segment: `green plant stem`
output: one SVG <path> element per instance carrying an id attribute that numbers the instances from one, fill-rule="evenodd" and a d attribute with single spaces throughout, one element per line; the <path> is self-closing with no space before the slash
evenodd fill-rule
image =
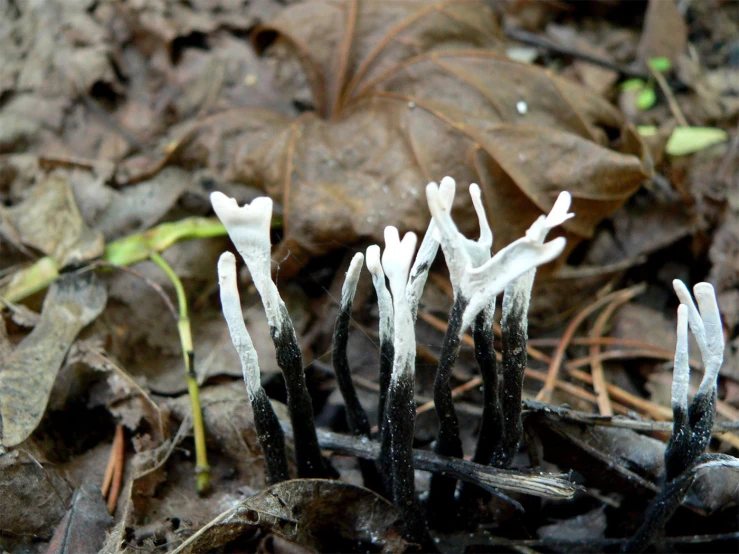
<path id="1" fill-rule="evenodd" d="M 203 418 L 199 394 L 199 388 L 194 367 L 194 352 L 192 336 L 185 291 L 181 281 L 171 266 L 156 252 L 150 252 L 150 259 L 163 270 L 174 285 L 178 301 L 179 314 L 178 323 L 178 328 L 185 365 L 187 386 L 190 399 L 193 422 L 196 458 L 196 486 L 198 493 L 205 493 L 209 487 L 209 468 L 207 456 Z"/>
<path id="2" fill-rule="evenodd" d="M 207 238 L 227 235 L 226 230 L 217 219 L 211 218 L 191 217 L 176 222 L 164 223 L 144 232 L 119 239 L 107 244 L 102 259 L 112 264 L 123 266 L 128 266 L 149 259 L 152 253 L 160 253 L 182 240 Z M 13 274 L 7 283 L 0 287 L 0 297 L 10 302 L 18 302 L 31 295 L 46 288 L 58 278 L 60 267 L 53 258 L 47 256 L 38 260 L 33 264 Z"/>

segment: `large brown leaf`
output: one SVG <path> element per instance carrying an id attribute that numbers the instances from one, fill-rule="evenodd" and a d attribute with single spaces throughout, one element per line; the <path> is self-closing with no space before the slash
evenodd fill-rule
<path id="1" fill-rule="evenodd" d="M 191 131 L 179 154 L 220 170 L 230 179 L 259 185 L 284 203 L 285 239 L 282 248 L 292 254 L 280 271 L 290 273 L 309 258 L 364 237 L 379 241 L 385 224 L 423 233 L 429 218 L 424 192 L 425 183 L 450 174 L 464 185 L 474 181 L 482 185 L 498 247 L 517 239 L 538 215 L 549 210 L 559 191 L 571 190 L 576 217 L 564 225 L 572 247 L 582 238 L 591 236 L 596 224 L 617 209 L 650 173 L 646 151 L 636 132 L 610 103 L 542 68 L 513 61 L 499 52 L 493 15 L 482 1 L 466 0 L 440 2 L 416 1 L 345 1 L 315 0 L 288 8 L 254 35 L 257 46 L 275 36 L 284 41 L 299 59 L 312 87 L 316 109 L 293 120 L 260 110 L 237 110 L 211 117 Z M 464 231 L 472 231 L 476 224 L 466 195 L 460 193 L 456 207 Z M 236 133 L 241 121 L 247 128 Z"/>

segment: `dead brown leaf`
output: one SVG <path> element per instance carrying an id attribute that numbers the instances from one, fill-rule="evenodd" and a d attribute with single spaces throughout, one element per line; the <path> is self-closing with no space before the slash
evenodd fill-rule
<path id="1" fill-rule="evenodd" d="M 67 503 L 73 492 L 53 464 L 47 464 L 38 449 L 29 441 L 22 450 L 15 450 L 0 454 L 0 498 L 2 498 L 2 509 L 0 509 L 0 531 L 17 535 L 33 535 L 44 538 L 51 538 L 53 527 L 67 510 Z"/>
<path id="2" fill-rule="evenodd" d="M 0 372 L 0 420 L 1 444 L 7 447 L 18 445 L 30 436 L 39 423 L 45 411 L 56 376 L 72 343 L 79 332 L 103 311 L 107 297 L 106 289 L 93 273 L 80 274 L 69 274 L 60 278 L 51 286 L 45 299 L 40 321 L 33 330 L 15 349 Z"/>
<path id="3" fill-rule="evenodd" d="M 249 498 L 236 507 L 223 513 L 193 536 L 174 552 L 180 553 L 201 552 L 226 544 L 251 527 L 259 527 L 303 546 L 320 551 L 346 551 L 357 548 L 357 543 L 364 543 L 361 548 L 370 551 L 378 551 L 384 546 L 389 551 L 403 551 L 404 544 L 394 528 L 398 514 L 390 503 L 375 493 L 364 488 L 337 481 L 314 479 L 299 479 L 279 483 Z"/>
<path id="4" fill-rule="evenodd" d="M 45 178 L 32 189 L 25 200 L 10 208 L 0 207 L 0 235 L 18 247 L 30 246 L 52 257 L 62 267 L 73 263 L 77 264 L 94 259 L 102 254 L 104 246 L 102 233 L 87 226 L 81 217 L 69 182 L 63 177 L 51 175 Z"/>
<path id="5" fill-rule="evenodd" d="M 638 49 L 638 57 L 642 64 L 646 66 L 650 59 L 657 57 L 666 57 L 674 64 L 686 48 L 688 28 L 674 0 L 649 0 L 642 34 Z"/>
<path id="6" fill-rule="evenodd" d="M 215 115 L 182 131 L 174 158 L 187 164 L 204 164 L 223 173 L 227 179 L 258 185 L 284 204 L 285 239 L 278 257 L 291 254 L 280 267 L 282 276 L 293 272 L 309 258 L 362 238 L 380 240 L 383 227 L 391 224 L 420 233 L 428 222 L 422 184 L 448 174 L 463 183 L 478 182 L 483 186 L 497 242 L 503 246 L 518 237 L 537 216 L 550 208 L 559 190 L 571 190 L 577 216 L 565 225 L 573 245 L 592 234 L 595 225 L 618 208 L 650 173 L 648 155 L 638 135 L 611 104 L 588 91 L 541 68 L 512 61 L 499 52 L 494 20 L 484 3 L 471 0 L 436 2 L 334 2 L 315 0 L 287 8 L 253 37 L 258 46 L 276 35 L 301 62 L 313 92 L 316 109 L 294 120 L 263 110 L 235 110 Z M 456 209 L 471 215 L 471 208 L 461 194 Z M 475 217 L 468 217 L 464 230 L 471 232 Z"/>
<path id="7" fill-rule="evenodd" d="M 106 537 L 106 531 L 113 523 L 113 519 L 108 512 L 99 487 L 90 483 L 86 483 L 76 490 L 72 498 L 71 507 L 57 527 L 46 554 L 71 554 L 83 552 L 98 552 Z"/>

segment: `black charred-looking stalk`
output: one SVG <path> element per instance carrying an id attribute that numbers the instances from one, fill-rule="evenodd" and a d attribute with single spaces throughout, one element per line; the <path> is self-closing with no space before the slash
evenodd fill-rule
<path id="1" fill-rule="evenodd" d="M 392 341 L 392 337 L 385 338 L 381 336 L 380 341 L 379 388 L 380 386 L 378 406 L 378 426 L 381 436 L 387 425 L 385 415 L 385 409 L 387 400 L 388 390 L 390 385 L 394 355 L 394 346 Z"/>
<path id="2" fill-rule="evenodd" d="M 359 400 L 352 378 L 347 356 L 348 333 L 352 306 L 352 301 L 346 303 L 342 303 L 340 311 L 335 324 L 332 346 L 332 359 L 337 381 L 345 404 L 347 421 L 350 431 L 353 435 L 370 437 L 371 431 L 368 417 Z"/>
<path id="3" fill-rule="evenodd" d="M 278 418 L 264 389 L 260 387 L 251 400 L 252 409 L 254 414 L 254 421 L 258 440 L 264 452 L 268 483 L 273 484 L 290 479 L 286 454 L 284 433 Z"/>
<path id="4" fill-rule="evenodd" d="M 698 393 L 687 411 L 673 405 L 674 428 L 665 452 L 665 480 L 661 490 L 651 503 L 645 515 L 644 522 L 636 533 L 623 547 L 623 552 L 643 552 L 663 531 L 665 526 L 683 502 L 694 480 L 693 469 L 703 455 L 710 441 L 716 406 L 716 393 L 714 388 L 710 393 Z"/>
<path id="5" fill-rule="evenodd" d="M 436 548 L 428 533 L 427 526 L 415 494 L 415 473 L 413 459 L 413 443 L 415 428 L 416 404 L 415 406 L 413 373 L 406 372 L 392 382 L 388 393 L 387 410 L 391 448 L 384 455 L 389 456 L 389 461 L 381 462 L 382 467 L 391 467 L 393 501 L 401 514 L 406 530 L 405 538 L 410 542 L 417 544 L 422 551 L 435 552 Z"/>
<path id="6" fill-rule="evenodd" d="M 258 439 L 264 453 L 268 483 L 272 484 L 289 479 L 288 464 L 283 430 L 271 403 L 261 385 L 258 356 L 244 322 L 239 293 L 236 281 L 236 263 L 234 255 L 227 251 L 221 255 L 218 264 L 218 269 L 221 303 L 222 309 L 233 344 L 239 356 L 247 392 L 252 408 L 254 421 Z"/>
<path id="7" fill-rule="evenodd" d="M 522 294 L 508 293 L 504 294 L 501 325 L 502 335 L 502 370 L 503 384 L 500 399 L 505 431 L 500 447 L 496 449 L 491 460 L 492 464 L 497 467 L 505 468 L 510 466 L 517 451 L 523 435 L 522 412 L 522 396 L 524 376 L 527 362 L 528 302 L 529 287 L 525 300 L 521 299 Z"/>
<path id="8" fill-rule="evenodd" d="M 713 287 L 706 283 L 699 283 L 694 289 L 700 308 L 699 313 L 685 284 L 677 280 L 672 283 L 681 303 L 678 309 L 677 338 L 672 389 L 673 431 L 665 451 L 665 470 L 663 488 L 649 506 L 644 521 L 636 533 L 623 547 L 623 552 L 642 552 L 662 533 L 666 524 L 684 500 L 694 480 L 698 464 L 714 456 L 704 454 L 710 440 L 716 408 L 716 382 L 723 359 L 724 343 L 722 325 Z M 693 332 L 698 343 L 705 368 L 702 381 L 692 403 L 688 406 L 689 371 L 688 324 Z"/>
<path id="9" fill-rule="evenodd" d="M 434 384 L 434 403 L 439 422 L 439 427 L 436 441 L 434 445 L 434 452 L 440 455 L 458 458 L 463 457 L 463 453 L 458 420 L 449 383 L 458 356 L 462 331 L 463 315 L 469 301 L 458 294 L 453 304 L 441 350 L 439 363 Z M 455 478 L 435 473 L 431 479 L 428 504 L 429 521 L 436 527 L 448 527 L 454 523 L 454 518 L 449 516 L 449 508 L 455 504 L 454 496 L 457 482 Z"/>
<path id="10" fill-rule="evenodd" d="M 665 452 L 665 478 L 667 482 L 672 481 L 695 465 L 697 461 L 705 452 L 710 440 L 716 408 L 716 391 L 714 387 L 708 392 L 699 392 L 695 395 L 692 403 L 687 411 L 673 407 L 674 426 L 673 431 Z"/>
<path id="11" fill-rule="evenodd" d="M 354 288 L 347 291 L 347 287 L 345 283 L 345 292 L 342 296 L 340 311 L 335 324 L 332 347 L 332 359 L 336 377 L 345 405 L 347 422 L 351 433 L 356 436 L 371 438 L 371 429 L 368 417 L 359 400 L 352 378 L 347 356 L 347 347 L 354 292 L 356 288 L 356 282 L 354 282 Z M 382 492 L 384 488 L 377 469 L 373 462 L 366 460 L 359 460 L 364 483 L 370 489 Z"/>
<path id="12" fill-rule="evenodd" d="M 502 412 L 501 399 L 506 392 L 504 387 L 500 387 L 498 365 L 495 355 L 492 317 L 483 312 L 476 317 L 473 333 L 475 349 L 475 356 L 479 366 L 483 383 L 483 410 L 479 435 L 473 461 L 482 464 L 490 464 L 493 459 L 494 448 L 503 440 L 506 431 Z M 494 460 L 492 465 L 500 467 Z"/>
<path id="13" fill-rule="evenodd" d="M 381 452 L 377 465 L 381 476 L 384 482 L 384 494 L 389 498 L 393 498 L 393 482 L 392 469 L 389 463 L 391 444 L 390 419 L 387 413 L 387 399 L 390 386 L 392 371 L 392 367 L 394 356 L 394 347 L 391 336 L 389 340 L 382 340 L 381 336 L 380 349 L 380 374 L 379 378 L 380 392 L 378 410 L 378 424 L 380 436 Z"/>
<path id="14" fill-rule="evenodd" d="M 322 456 L 318 443 L 311 398 L 308 390 L 302 365 L 302 355 L 294 328 L 284 303 L 280 308 L 281 328 L 270 327 L 270 332 L 275 346 L 277 362 L 284 376 L 287 390 L 287 404 L 295 435 L 295 447 L 298 476 L 302 478 L 328 478 L 335 477 L 335 472 L 330 471 Z"/>
<path id="15" fill-rule="evenodd" d="M 494 308 L 493 303 L 476 317 L 473 332 L 475 356 L 479 366 L 483 383 L 483 411 L 476 449 L 472 461 L 484 465 L 490 464 L 495 450 L 503 440 L 505 430 L 500 398 L 502 393 L 499 381 L 499 368 L 495 355 L 492 319 Z M 460 504 L 471 524 L 476 520 L 475 516 L 479 511 L 478 502 L 491 496 L 489 492 L 468 483 L 462 483 L 460 494 Z"/>

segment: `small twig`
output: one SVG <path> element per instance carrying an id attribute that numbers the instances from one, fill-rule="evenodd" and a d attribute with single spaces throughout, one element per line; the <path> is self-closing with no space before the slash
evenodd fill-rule
<path id="1" fill-rule="evenodd" d="M 593 377 L 593 385 L 598 401 L 598 407 L 601 414 L 608 416 L 613 415 L 613 411 L 608 393 L 602 360 L 599 358 L 600 350 L 600 345 L 594 343 L 590 348 L 590 353 L 592 357 L 591 366 L 591 373 Z M 602 337 L 605 331 L 605 327 L 616 309 L 633 298 L 638 292 L 632 290 L 626 289 L 611 302 L 596 319 L 590 334 L 591 338 L 595 338 Z"/>
<path id="2" fill-rule="evenodd" d="M 675 97 L 661 72 L 652 67 L 652 64 L 648 63 L 648 67 L 651 74 L 655 79 L 667 100 L 670 110 L 680 126 L 684 127 L 688 127 L 689 125 L 678 104 Z"/>
<path id="3" fill-rule="evenodd" d="M 439 456 L 430 451 L 412 450 L 414 466 L 420 470 L 434 472 L 447 472 L 458 478 L 492 491 L 499 489 L 550 498 L 571 498 L 577 489 L 576 485 L 569 480 L 566 474 L 551 474 L 536 472 L 524 472 L 513 470 L 495 468 L 460 459 Z M 375 441 L 365 441 L 346 435 L 320 430 L 319 441 L 322 448 L 346 455 L 375 459 L 379 453 L 380 445 Z M 292 436 L 292 430 L 283 422 L 287 436 Z"/>
<path id="4" fill-rule="evenodd" d="M 563 46 L 556 44 L 533 33 L 514 28 L 505 30 L 505 34 L 510 38 L 523 43 L 528 44 L 549 50 L 565 56 L 577 58 L 589 63 L 613 70 L 623 75 L 639 78 L 645 80 L 649 80 L 649 74 L 599 57 L 588 54 Z"/>
<path id="5" fill-rule="evenodd" d="M 107 506 L 109 513 L 114 514 L 117 500 L 121 490 L 125 457 L 124 429 L 122 424 L 118 424 L 116 430 L 109 460 L 103 484 L 102 491 L 103 498 L 108 498 Z"/>
<path id="6" fill-rule="evenodd" d="M 616 291 L 597 300 L 577 314 L 572 320 L 565 331 L 555 352 L 548 370 L 548 377 L 544 386 L 537 395 L 536 399 L 540 401 L 550 401 L 551 397 L 567 347 L 579 325 L 593 312 L 617 298 L 621 297 L 627 291 L 632 291 L 634 296 L 639 294 L 645 290 L 646 285 L 642 283 L 621 291 Z"/>

